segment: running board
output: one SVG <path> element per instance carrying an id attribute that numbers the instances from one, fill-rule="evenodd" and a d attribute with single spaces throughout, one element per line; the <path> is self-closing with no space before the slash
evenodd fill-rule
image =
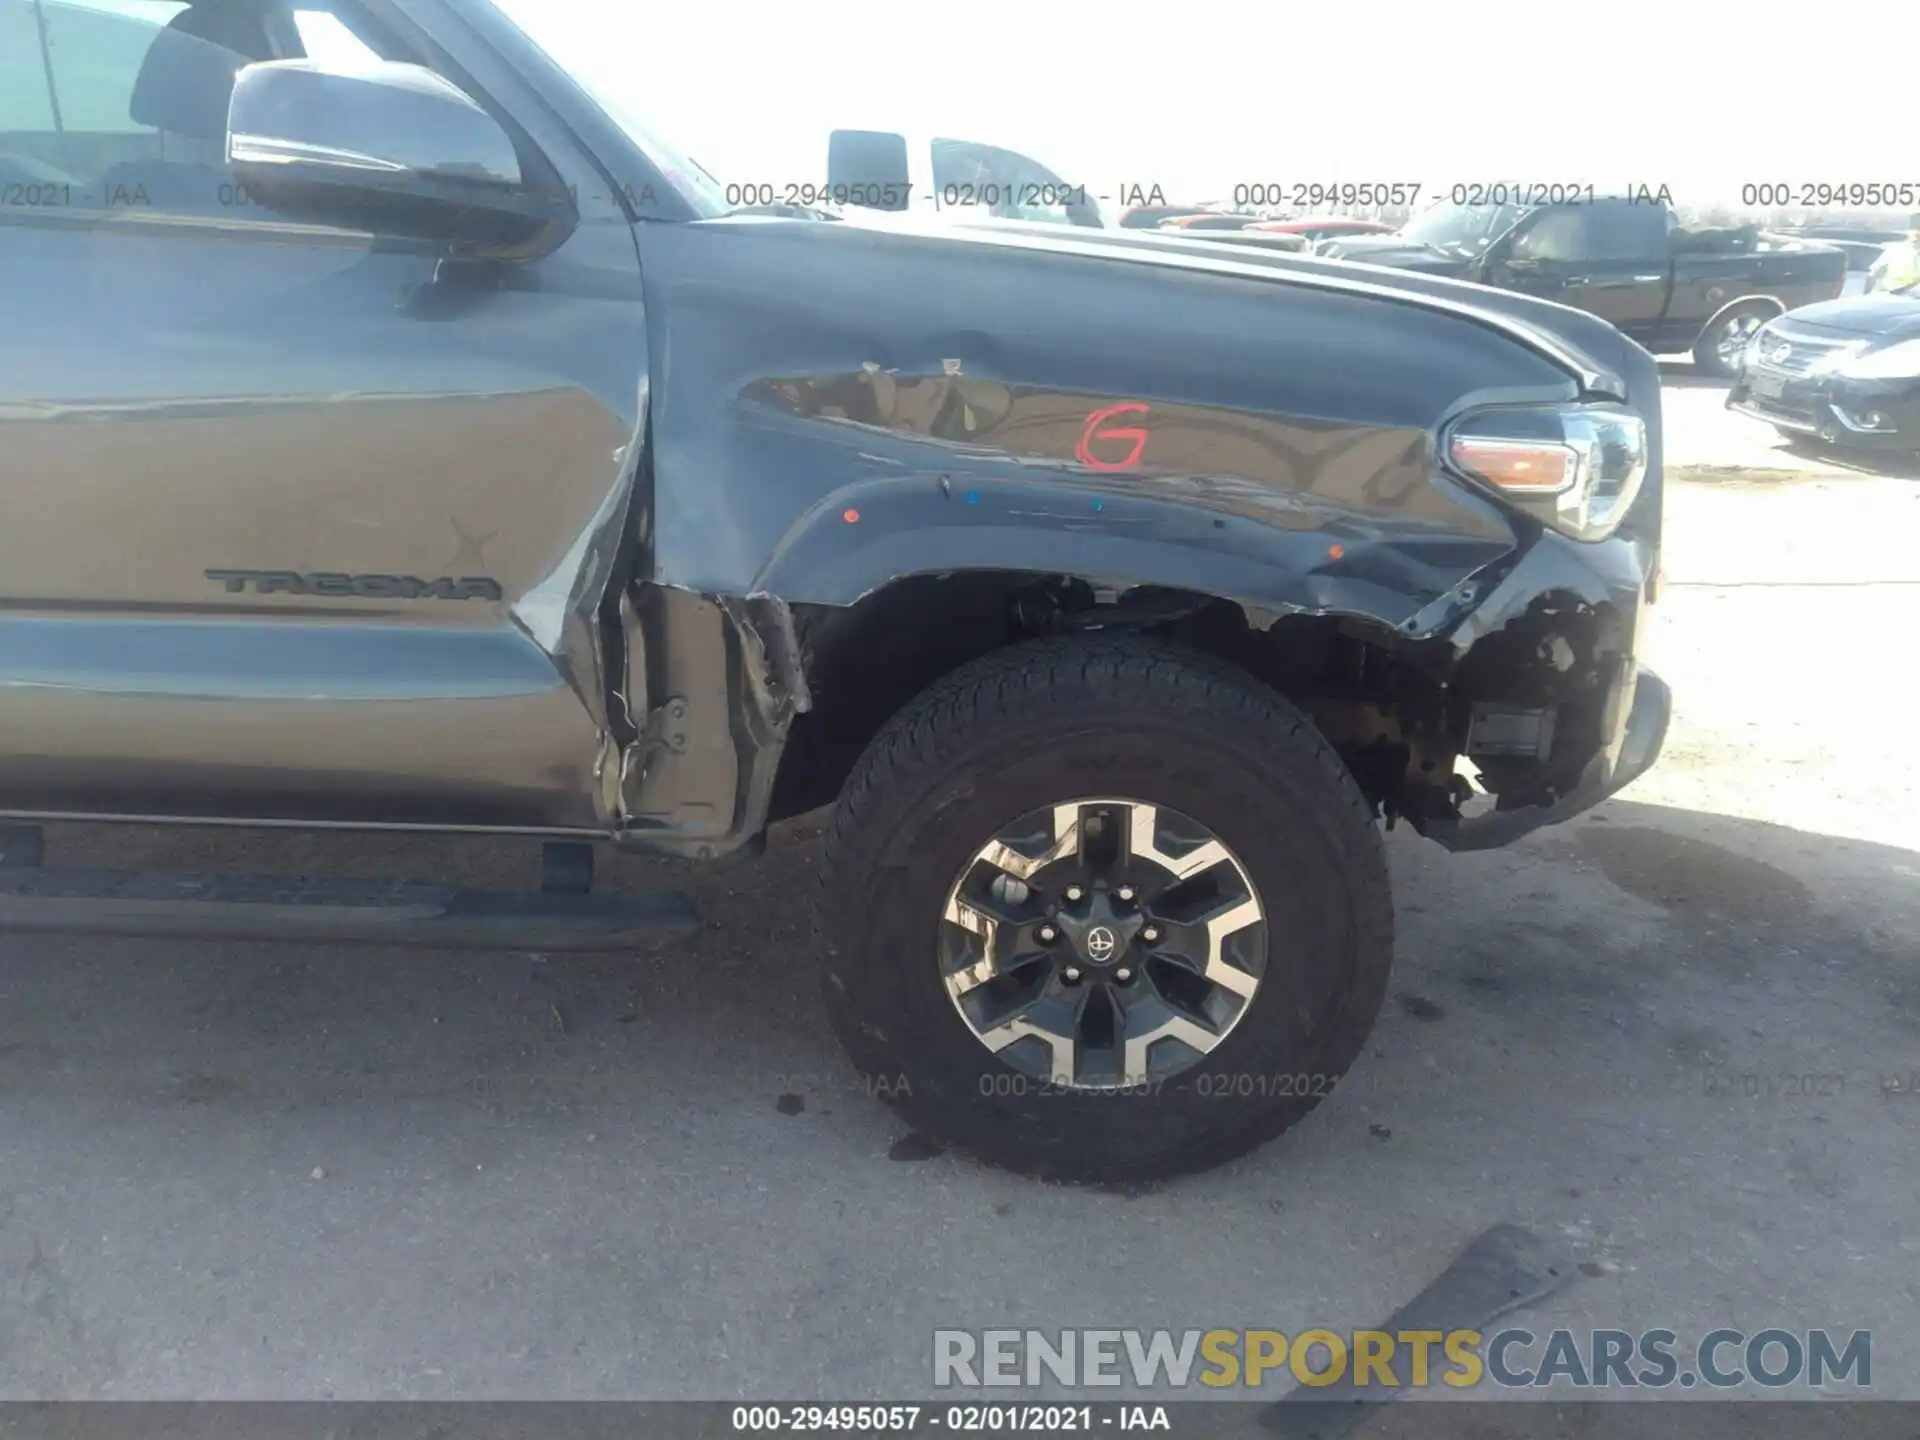
<path id="1" fill-rule="evenodd" d="M 23 932 L 556 952 L 613 951 L 699 931 L 701 921 L 686 896 L 666 891 L 627 896 L 540 892 L 485 892 L 420 882 L 289 876 L 53 869 L 0 863 L 0 932 Z"/>

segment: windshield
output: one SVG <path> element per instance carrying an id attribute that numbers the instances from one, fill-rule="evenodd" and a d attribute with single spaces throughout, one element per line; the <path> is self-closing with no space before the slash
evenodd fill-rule
<path id="1" fill-rule="evenodd" d="M 496 6 L 522 34 L 574 80 L 700 214 L 717 215 L 735 208 L 726 201 L 725 187 L 700 163 L 664 137 L 634 111 L 627 98 L 628 86 L 624 78 L 634 73 L 624 62 L 608 65 L 604 46 L 597 43 L 595 27 L 580 23 L 580 16 L 571 6 L 554 4 L 551 0 L 496 0 Z"/>
<path id="2" fill-rule="evenodd" d="M 1440 249 L 1464 253 L 1477 253 L 1511 226 L 1521 215 L 1522 207 L 1508 204 L 1459 205 L 1446 203 L 1427 210 L 1409 221 L 1400 233 L 1406 239 Z"/>

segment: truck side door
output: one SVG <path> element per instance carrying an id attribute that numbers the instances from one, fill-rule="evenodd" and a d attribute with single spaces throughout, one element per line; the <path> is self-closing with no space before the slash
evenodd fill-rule
<path id="1" fill-rule="evenodd" d="M 23 78 L 0 134 L 0 173 L 37 176 L 34 202 L 0 209 L 0 810 L 596 830 L 608 827 L 606 694 L 594 614 L 611 535 L 624 522 L 648 362 L 638 259 L 630 224 L 604 178 L 494 51 L 436 6 L 432 36 L 406 11 L 348 0 L 0 1 L 0 71 Z M 301 54 L 325 44 L 428 65 L 501 121 L 526 174 L 574 191 L 580 220 L 557 251 L 523 263 L 445 264 L 445 248 L 368 227 L 292 221 L 256 203 L 225 162 L 227 103 L 240 65 Z"/>
<path id="2" fill-rule="evenodd" d="M 1488 282 L 1586 310 L 1612 323 L 1633 338 L 1644 341 L 1657 335 L 1671 292 L 1672 261 L 1668 253 L 1665 209 L 1657 204 L 1599 198 L 1591 203 L 1560 205 L 1538 211 L 1521 222 L 1488 267 Z"/>

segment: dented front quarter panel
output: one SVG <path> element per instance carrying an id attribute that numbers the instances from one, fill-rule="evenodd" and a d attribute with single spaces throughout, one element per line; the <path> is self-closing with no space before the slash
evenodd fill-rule
<path id="1" fill-rule="evenodd" d="M 654 416 L 656 579 L 710 595 L 770 593 L 792 603 L 846 605 L 897 577 L 988 565 L 1200 590 L 1270 612 L 1352 613 L 1398 629 L 1523 542 L 1523 532 L 1495 505 L 1436 471 L 1435 434 L 1443 419 L 1473 398 L 1566 400 L 1580 392 L 1569 370 L 1491 326 L 1422 303 L 1271 282 L 1246 265 L 1221 274 L 1130 262 L 1126 249 L 1103 255 L 834 224 L 737 220 L 653 228 L 642 235 L 660 384 Z"/>
<path id="2" fill-rule="evenodd" d="M 1519 619 L 1544 590 L 1599 609 L 1613 604 L 1611 582 L 1576 550 L 1442 471 L 1435 446 L 1444 422 L 1473 404 L 1564 402 L 1605 392 L 1644 402 L 1652 361 L 1632 346 L 1596 343 L 1587 317 L 1530 302 L 1480 307 L 1478 286 L 1362 275 L 1332 263 L 1216 256 L 1220 247 L 1036 242 L 1029 237 L 745 217 L 641 229 L 655 384 L 652 413 L 652 579 L 666 591 L 705 598 L 749 654 L 733 689 L 752 681 L 763 636 L 793 640 L 778 611 L 748 619 L 731 611 L 745 596 L 772 597 L 783 606 L 849 606 L 899 578 L 982 568 L 1072 575 L 1098 583 L 1171 587 L 1237 601 L 1257 626 L 1285 614 L 1340 615 L 1383 627 L 1457 662 L 1485 629 Z M 775 690 L 798 700 L 751 707 L 768 717 L 805 708 L 804 680 L 795 664 Z M 780 745 L 778 719 L 766 735 L 742 739 L 743 771 Z M 1627 590 L 1638 558 L 1619 561 Z M 735 816 L 753 827 L 749 796 Z"/>

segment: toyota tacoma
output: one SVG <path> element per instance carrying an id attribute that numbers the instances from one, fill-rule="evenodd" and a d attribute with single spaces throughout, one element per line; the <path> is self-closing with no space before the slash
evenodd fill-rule
<path id="1" fill-rule="evenodd" d="M 1667 689 L 1635 659 L 1661 546 L 1660 389 L 1652 357 L 1597 317 L 1522 294 L 1171 235 L 729 207 L 714 180 L 553 58 L 539 9 L 450 0 L 198 0 L 157 28 L 116 8 L 8 3 L 66 118 L 0 132 L 0 164 L 37 177 L 0 215 L 0 353 L 0 929 L 543 950 L 624 949 L 698 924 L 684 898 L 594 893 L 594 846 L 708 860 L 756 847 L 776 820 L 835 805 L 814 903 L 826 1008 L 853 1060 L 914 1125 L 1003 1166 L 1067 1179 L 1130 1180 L 1198 1169 L 1251 1149 L 1311 1111 L 1355 1062 L 1386 993 L 1394 924 L 1381 829 L 1399 822 L 1453 850 L 1500 845 L 1598 804 L 1654 762 L 1669 714 Z M 512 834 L 545 846 L 540 890 L 491 894 L 413 881 L 76 871 L 45 865 L 39 827 L 63 820 Z"/>

